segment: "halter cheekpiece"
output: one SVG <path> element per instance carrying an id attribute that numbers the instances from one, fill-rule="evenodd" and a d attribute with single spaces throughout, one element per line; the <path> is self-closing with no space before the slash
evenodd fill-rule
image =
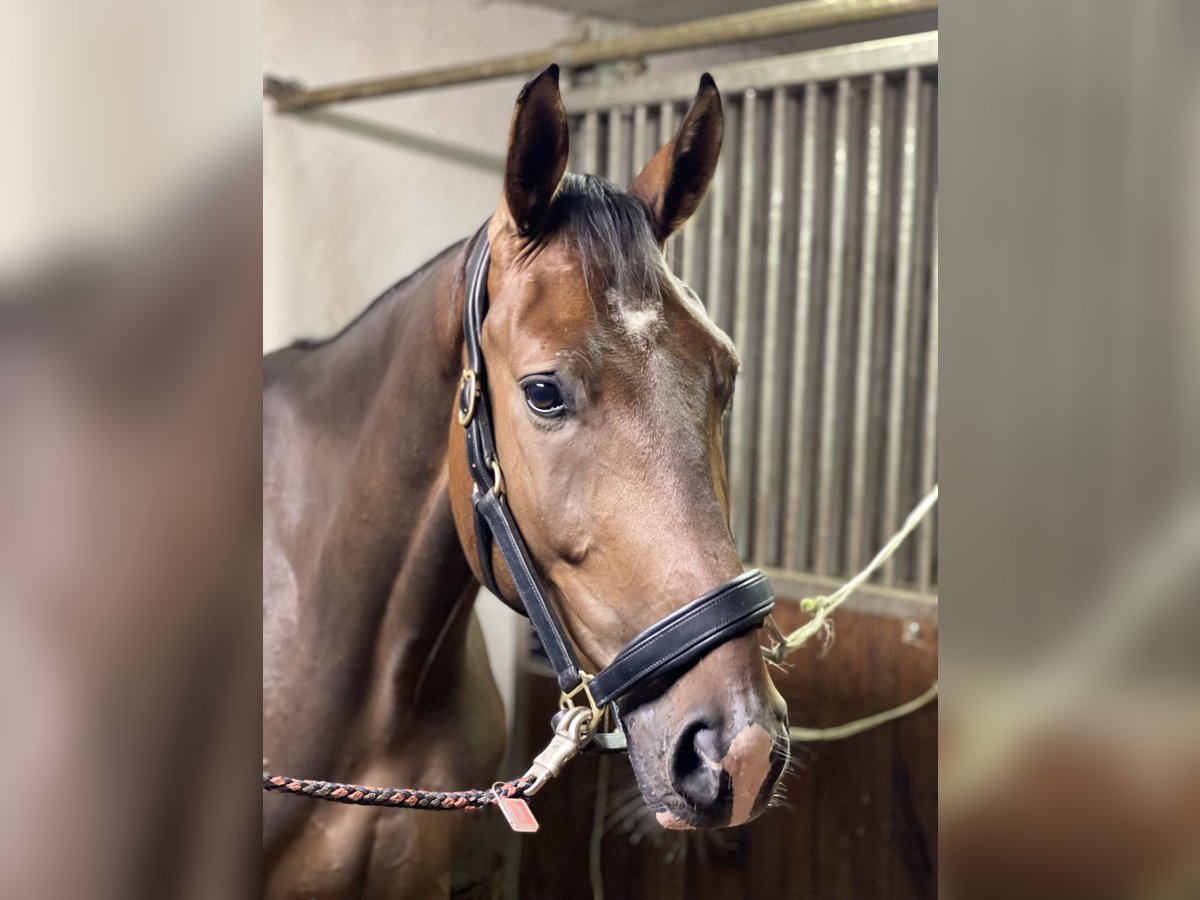
<path id="1" fill-rule="evenodd" d="M 481 334 L 488 306 L 487 286 L 490 251 L 485 225 L 475 237 L 468 261 L 463 327 L 467 361 L 457 391 L 458 421 L 466 430 L 466 457 L 475 488 L 472 496 L 479 567 L 487 587 L 499 596 L 492 565 L 492 547 L 494 541 L 509 571 L 519 597 L 557 675 L 564 710 L 586 704 L 597 717 L 637 687 L 684 670 L 719 645 L 761 625 L 774 606 L 774 594 L 765 576 L 759 570 L 750 570 L 713 589 L 657 622 L 626 645 L 608 666 L 593 675 L 583 672 L 564 626 L 552 608 L 506 500 L 504 482 L 493 431 Z M 619 737 L 606 743 L 610 749 L 624 749 Z"/>

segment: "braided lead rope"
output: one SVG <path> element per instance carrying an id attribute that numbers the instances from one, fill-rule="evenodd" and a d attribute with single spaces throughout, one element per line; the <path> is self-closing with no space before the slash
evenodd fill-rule
<path id="1" fill-rule="evenodd" d="M 498 782 L 488 789 L 441 792 L 407 788 L 385 788 L 298 778 L 263 773 L 263 790 L 285 792 L 333 802 L 357 805 L 443 810 L 476 809 L 493 805 L 501 805 L 504 800 L 522 800 L 535 794 L 547 780 L 554 778 L 594 735 L 589 730 L 598 712 L 594 707 L 569 706 L 556 725 L 554 736 L 544 750 L 536 756 L 526 774 L 507 782 Z M 533 829 L 525 829 L 513 824 L 515 830 L 536 830 L 535 822 Z"/>
<path id="2" fill-rule="evenodd" d="M 355 805 L 444 810 L 477 809 L 496 804 L 500 798 L 520 798 L 533 783 L 523 778 L 501 783 L 485 790 L 470 789 L 459 791 L 441 792 L 407 788 L 389 787 L 384 788 L 307 779 L 301 779 L 263 773 L 263 790 L 288 792 L 328 801 Z"/>

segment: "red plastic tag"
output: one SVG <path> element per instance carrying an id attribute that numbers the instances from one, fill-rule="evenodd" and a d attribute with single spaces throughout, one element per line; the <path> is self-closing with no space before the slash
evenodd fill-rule
<path id="1" fill-rule="evenodd" d="M 520 798 L 510 798 L 501 796 L 496 799 L 500 809 L 512 829 L 517 832 L 538 832 L 539 825 L 526 801 Z"/>

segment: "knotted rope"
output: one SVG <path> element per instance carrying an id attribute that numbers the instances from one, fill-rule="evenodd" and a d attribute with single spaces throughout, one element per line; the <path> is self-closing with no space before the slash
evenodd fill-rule
<path id="1" fill-rule="evenodd" d="M 870 578 L 896 551 L 938 500 L 938 486 L 935 485 L 909 515 L 902 526 L 862 571 L 831 595 L 805 598 L 800 601 L 801 610 L 813 614 L 813 619 L 784 637 L 772 623 L 771 627 L 776 629 L 776 641 L 769 647 L 764 649 L 764 654 L 770 662 L 780 664 L 787 655 L 803 646 L 813 636 L 819 632 L 824 632 L 827 644 L 832 638 L 832 625 L 828 618 L 853 592 Z"/>
<path id="2" fill-rule="evenodd" d="M 263 790 L 294 793 L 328 801 L 356 805 L 445 810 L 477 809 L 496 804 L 500 798 L 520 798 L 532 784 L 520 778 L 498 784 L 486 790 L 467 790 L 443 792 L 393 787 L 384 788 L 307 779 L 300 779 L 263 773 Z"/>
<path id="3" fill-rule="evenodd" d="M 936 484 L 909 515 L 901 527 L 862 571 L 832 594 L 801 599 L 800 608 L 814 617 L 789 635 L 783 635 L 772 620 L 768 619 L 768 627 L 775 632 L 775 641 L 762 650 L 769 663 L 781 666 L 785 657 L 803 646 L 817 633 L 823 633 L 826 648 L 833 640 L 833 628 L 829 616 L 859 587 L 864 583 L 890 558 L 938 500 L 938 487 Z M 789 729 L 790 740 L 798 742 L 838 740 L 856 735 L 919 710 L 938 697 L 938 684 L 936 680 L 926 691 L 916 698 L 889 710 L 841 725 L 827 728 L 810 728 L 794 726 Z"/>

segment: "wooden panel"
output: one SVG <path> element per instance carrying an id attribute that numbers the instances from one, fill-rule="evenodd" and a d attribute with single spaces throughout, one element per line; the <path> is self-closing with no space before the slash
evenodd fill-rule
<path id="1" fill-rule="evenodd" d="M 644 810 L 625 756 L 609 757 L 608 826 L 601 845 L 605 898 L 652 897 L 661 900 L 692 898 L 874 898 L 902 900 L 936 896 L 937 792 L 937 705 L 845 741 L 794 747 L 797 770 L 786 777 L 788 802 L 743 829 L 681 834 L 663 831 Z M 890 708 L 921 693 L 937 676 L 937 625 L 925 623 L 916 642 L 903 642 L 905 622 L 842 611 L 836 617 L 836 641 L 823 657 L 818 643 L 791 656 L 792 670 L 773 675 L 788 704 L 793 725 L 831 726 Z M 533 802 L 542 830 L 522 839 L 519 897 L 592 898 L 587 867 L 600 758 L 587 754 L 572 762 Z M 557 694 L 552 678 L 527 674 L 530 714 L 527 738 L 530 747 L 544 745 Z M 786 632 L 806 620 L 794 603 L 781 600 L 775 618 Z"/>

